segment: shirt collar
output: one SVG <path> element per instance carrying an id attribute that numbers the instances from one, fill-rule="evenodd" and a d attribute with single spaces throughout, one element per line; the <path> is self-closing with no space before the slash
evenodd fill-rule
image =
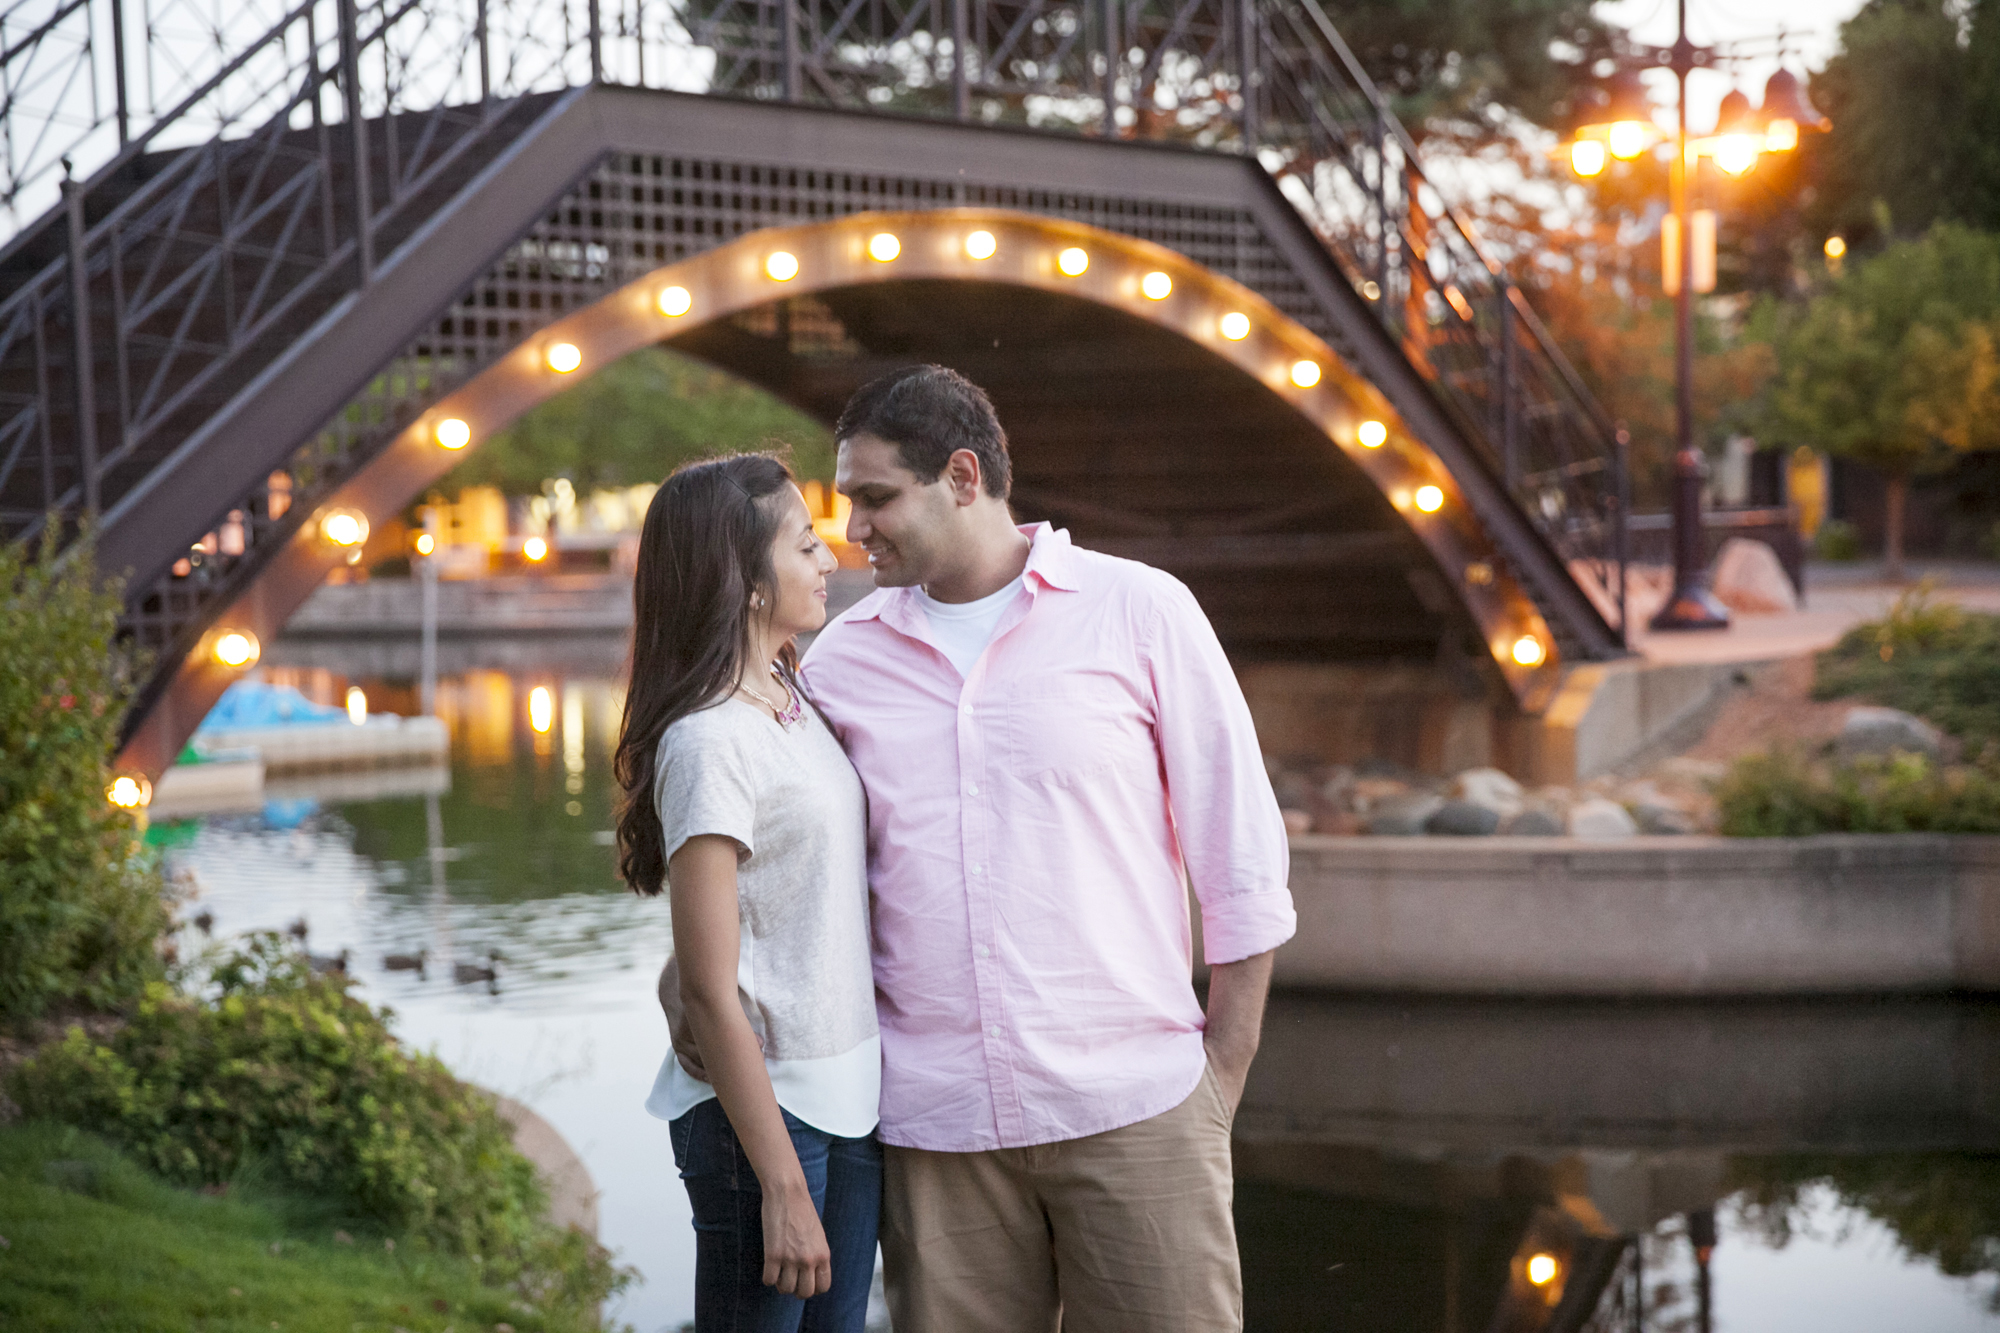
<path id="1" fill-rule="evenodd" d="M 1018 530 L 1031 539 L 1031 548 L 1024 572 L 1044 587 L 1073 592 L 1080 589 L 1075 548 L 1067 531 L 1047 522 L 1019 526 Z M 902 627 L 901 617 L 913 611 L 914 588 L 886 588 L 876 590 L 849 612 L 847 618 L 854 621 L 888 618 L 890 624 Z"/>

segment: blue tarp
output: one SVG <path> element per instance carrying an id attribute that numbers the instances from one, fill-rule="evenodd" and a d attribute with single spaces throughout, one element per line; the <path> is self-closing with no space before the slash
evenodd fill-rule
<path id="1" fill-rule="evenodd" d="M 315 704 L 291 686 L 276 686 L 244 679 L 231 685 L 210 711 L 198 728 L 197 734 L 226 730 L 303 725 L 319 725 L 347 721 L 347 713 L 339 707 Z"/>

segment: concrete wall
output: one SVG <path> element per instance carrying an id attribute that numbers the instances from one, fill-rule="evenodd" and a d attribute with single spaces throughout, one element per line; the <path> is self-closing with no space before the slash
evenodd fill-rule
<path id="1" fill-rule="evenodd" d="M 2000 838 L 1841 835 L 1802 839 L 1640 838 L 1616 842 L 1495 838 L 1477 840 L 1302 837 L 1293 839 L 1291 884 L 1299 915 L 1299 934 L 1277 954 L 1277 982 L 1287 986 L 1448 994 L 1692 996 L 2000 991 Z"/>

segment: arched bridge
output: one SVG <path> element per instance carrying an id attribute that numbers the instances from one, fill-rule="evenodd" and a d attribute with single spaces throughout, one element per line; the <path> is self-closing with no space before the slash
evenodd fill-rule
<path id="1" fill-rule="evenodd" d="M 0 52 L 15 86 L 67 58 L 117 92 L 89 116 L 9 101 L 9 130 L 36 149 L 8 159 L 0 186 L 17 215 L 58 194 L 0 250 L 0 521 L 12 540 L 96 516 L 100 564 L 127 574 L 127 624 L 155 662 L 128 724 L 125 763 L 157 771 L 230 679 L 207 649 L 229 628 L 270 636 L 340 558 L 316 522 L 331 507 L 391 515 L 521 412 L 630 350 L 664 339 L 830 420 L 856 385 L 917 358 L 956 365 L 991 391 L 1015 445 L 1018 510 L 1064 522 L 1082 542 L 1163 565 L 1188 580 L 1239 661 L 1454 661 L 1529 713 L 1548 698 L 1563 664 L 1621 652 L 1620 467 L 1608 427 L 1505 276 L 1425 181 L 1413 147 L 1314 1 L 930 0 L 838 8 L 812 0 L 704 0 L 680 11 L 497 3 L 309 0 L 196 53 L 162 51 L 157 22 L 138 41 L 113 0 L 58 0 L 38 29 Z M 143 106 L 134 89 L 170 54 L 187 96 Z M 45 160 L 57 148 L 105 162 L 85 179 L 57 182 Z"/>

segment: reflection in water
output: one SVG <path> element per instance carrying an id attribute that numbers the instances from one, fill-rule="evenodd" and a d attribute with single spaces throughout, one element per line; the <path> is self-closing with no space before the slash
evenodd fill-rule
<path id="1" fill-rule="evenodd" d="M 2000 1107 L 2000 1005 L 1944 1001 L 1645 1005 L 1421 1001 L 1279 995 L 1238 1122 L 1238 1209 L 1250 1333 L 1327 1329 L 1480 1333 L 1567 1327 L 1580 1293 L 1645 1286 L 1648 1330 L 1693 1329 L 1693 1265 L 1682 1218 L 1719 1202 L 1722 1234 L 1714 1256 L 1716 1328 L 1733 1333 L 2000 1330 L 1981 1298 L 1992 1286 L 1939 1275 L 1995 1266 L 2000 1209 Z M 452 770 L 385 796 L 358 785 L 322 785 L 318 810 L 288 828 L 252 816 L 208 820 L 172 856 L 195 874 L 220 934 L 308 919 L 316 953 L 352 949 L 365 996 L 396 1008 L 399 1030 L 467 1077 L 533 1105 L 578 1148 L 601 1191 L 602 1238 L 645 1275 L 614 1315 L 646 1333 L 676 1328 L 691 1315 L 692 1235 L 663 1130 L 639 1105 L 666 1046 L 651 984 L 671 940 L 664 902 L 638 900 L 617 882 L 609 832 L 616 793 L 609 766 L 621 705 L 614 644 L 595 663 L 572 641 L 561 664 L 463 662 L 438 684 L 438 710 L 452 731 Z M 288 679 L 318 697 L 359 683 L 375 706 L 415 711 L 415 688 L 352 670 L 315 644 L 318 660 Z M 496 953 L 494 986 L 455 984 L 453 962 L 482 965 Z M 1632 1233 L 1647 1237 L 1638 1274 L 1614 1241 Z M 425 950 L 426 971 L 390 970 L 384 960 Z M 1799 1233 L 1774 1248 L 1777 1216 Z"/>

